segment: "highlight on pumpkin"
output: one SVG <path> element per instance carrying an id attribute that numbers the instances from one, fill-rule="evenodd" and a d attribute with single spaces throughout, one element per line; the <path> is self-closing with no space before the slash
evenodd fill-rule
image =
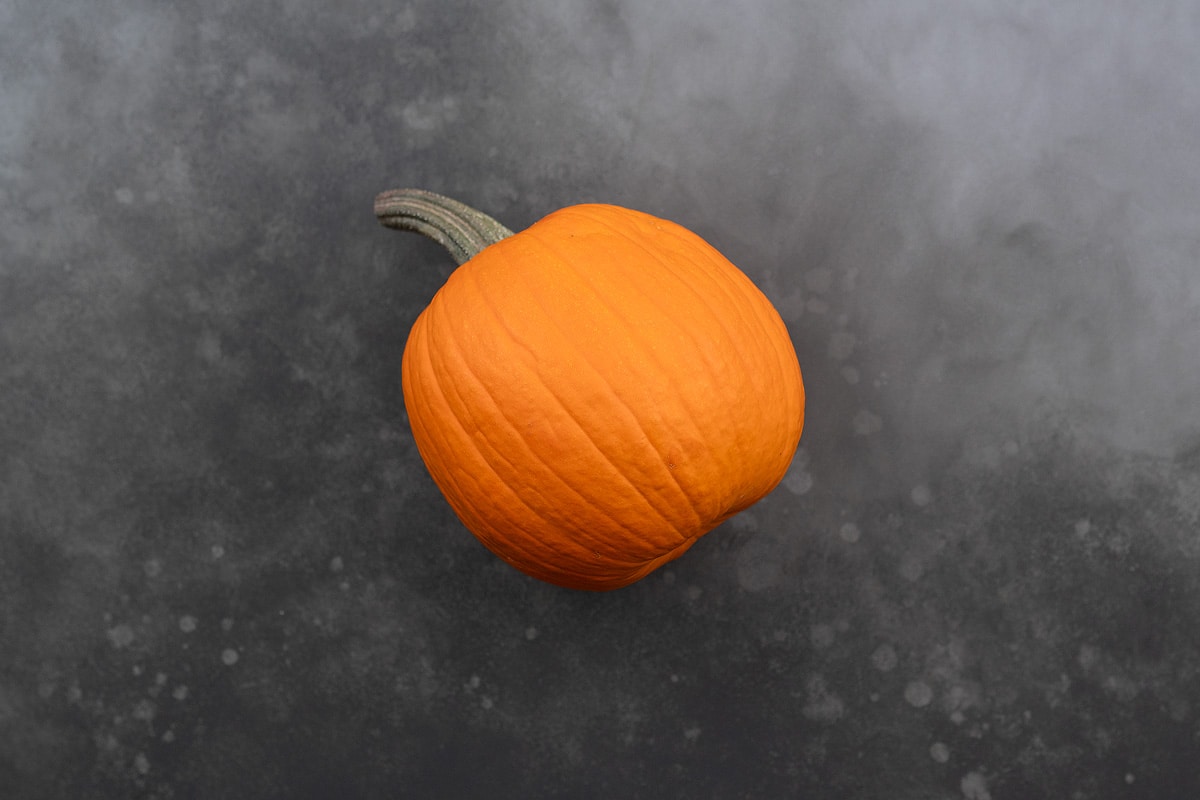
<path id="1" fill-rule="evenodd" d="M 375 211 L 384 225 L 422 233 L 444 244 L 461 263 L 413 325 L 402 361 L 403 394 L 418 451 L 435 482 L 463 524 L 496 555 L 530 576 L 572 589 L 607 590 L 631 584 L 683 553 L 703 534 L 760 500 L 781 481 L 793 457 L 803 428 L 805 397 L 800 367 L 785 324 L 769 301 L 748 277 L 699 236 L 672 222 L 613 205 L 587 204 L 560 209 L 518 234 L 464 204 L 419 189 L 380 194 Z"/>

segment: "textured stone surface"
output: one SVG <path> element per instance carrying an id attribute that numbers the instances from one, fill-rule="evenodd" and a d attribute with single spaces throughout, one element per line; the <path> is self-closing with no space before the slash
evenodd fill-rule
<path id="1" fill-rule="evenodd" d="M 66 2 L 0 2 L 0 796 L 7 798 L 606 797 L 1103 798 L 1200 796 L 1200 457 L 1200 224 L 1200 18 L 1193 3 L 826 3 L 609 2 L 586 4 L 421 0 L 405 4 Z M 494 560 L 452 517 L 413 450 L 400 397 L 399 359 L 408 327 L 452 267 L 434 244 L 379 228 L 370 214 L 374 193 L 400 184 L 432 188 L 471 203 L 518 229 L 563 204 L 606 200 L 670 217 L 704 234 L 765 289 L 788 322 L 804 367 L 811 405 L 801 453 L 778 491 L 645 581 L 612 594 L 580 594 L 535 583 Z"/>

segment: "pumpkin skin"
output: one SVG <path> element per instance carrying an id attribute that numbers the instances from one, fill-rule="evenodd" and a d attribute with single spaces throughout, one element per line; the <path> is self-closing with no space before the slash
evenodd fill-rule
<path id="1" fill-rule="evenodd" d="M 805 395 L 798 361 L 785 325 L 769 301 L 749 278 L 697 235 L 676 224 L 647 214 L 609 205 L 577 205 L 554 212 L 527 229 L 485 247 L 455 270 L 414 324 L 402 358 L 403 395 L 415 443 L 433 479 L 463 524 L 495 554 L 526 574 L 563 587 L 603 591 L 628 585 L 686 551 L 700 536 L 762 498 L 780 482 L 793 458 L 803 428 Z"/>

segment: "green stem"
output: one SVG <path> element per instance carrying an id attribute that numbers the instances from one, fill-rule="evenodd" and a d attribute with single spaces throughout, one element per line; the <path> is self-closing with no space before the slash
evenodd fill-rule
<path id="1" fill-rule="evenodd" d="M 376 197 L 373 210 L 381 223 L 388 227 L 421 233 L 445 247 L 461 266 L 486 247 L 512 235 L 512 231 L 491 217 L 453 199 L 428 191 L 416 189 L 398 189 L 384 192 Z"/>

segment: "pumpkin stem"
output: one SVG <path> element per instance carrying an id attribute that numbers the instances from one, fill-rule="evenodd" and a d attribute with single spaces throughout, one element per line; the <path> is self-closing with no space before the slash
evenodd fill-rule
<path id="1" fill-rule="evenodd" d="M 398 189 L 384 192 L 377 196 L 374 203 L 374 213 L 382 224 L 388 227 L 420 233 L 444 246 L 461 265 L 486 247 L 512 235 L 512 231 L 491 217 L 453 199 L 428 191 L 416 189 Z"/>

